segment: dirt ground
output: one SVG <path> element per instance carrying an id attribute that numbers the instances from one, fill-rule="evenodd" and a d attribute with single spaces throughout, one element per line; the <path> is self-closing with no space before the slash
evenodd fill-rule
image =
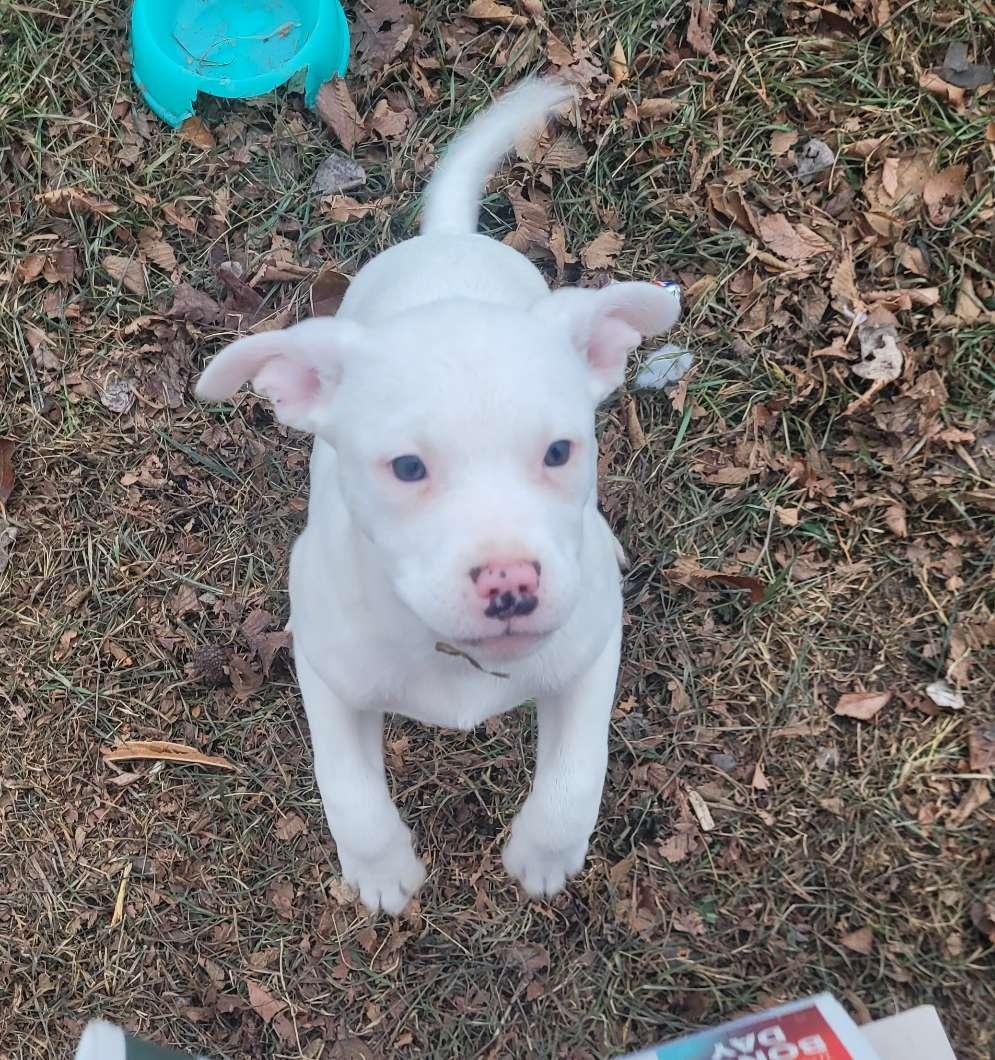
<path id="1" fill-rule="evenodd" d="M 833 990 L 860 1021 L 925 1001 L 939 1006 L 961 1058 L 991 1058 L 995 1004 L 995 651 L 995 242 L 992 2 L 661 0 L 519 0 L 349 6 L 355 52 L 346 85 L 325 90 L 320 118 L 291 92 L 248 104 L 210 102 L 178 133 L 145 108 L 130 78 L 126 4 L 85 0 L 6 0 L 0 4 L 0 909 L 0 1057 L 67 1057 L 84 1019 L 103 1014 L 161 1042 L 225 1057 L 605 1057 L 809 991 Z M 443 143 L 493 94 L 531 70 L 555 70 L 578 86 L 579 104 L 490 182 L 482 225 L 532 256 L 555 282 L 605 283 L 611 277 L 680 279 L 690 307 L 673 341 L 696 354 L 695 372 L 671 393 L 630 387 L 607 405 L 601 421 L 603 507 L 633 560 L 626 582 L 626 648 L 601 820 L 585 872 L 552 902 L 524 902 L 499 865 L 501 838 L 528 788 L 533 732 L 528 708 L 464 735 L 394 721 L 386 737 L 391 782 L 431 869 L 425 889 L 401 919 L 367 917 L 342 885 L 313 779 L 305 725 L 283 633 L 287 547 L 302 525 L 308 446 L 250 393 L 221 408 L 195 405 L 190 386 L 206 357 L 236 333 L 334 309 L 349 276 L 378 249 L 414 231 L 420 190 Z M 105 757 L 115 745 L 172 740 L 188 761 Z M 344 192 L 340 164 L 313 189 L 317 166 L 335 151 L 365 167 Z"/>

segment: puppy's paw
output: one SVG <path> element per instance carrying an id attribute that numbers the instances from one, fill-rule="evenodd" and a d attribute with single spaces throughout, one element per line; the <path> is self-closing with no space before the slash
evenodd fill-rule
<path id="1" fill-rule="evenodd" d="M 562 890 L 567 880 L 582 870 L 588 847 L 588 840 L 555 848 L 531 838 L 526 830 L 513 828 L 511 837 L 502 853 L 502 860 L 508 874 L 519 881 L 530 897 L 550 897 Z"/>
<path id="2" fill-rule="evenodd" d="M 398 915 L 421 886 L 426 876 L 424 865 L 414 853 L 406 828 L 401 839 L 385 847 L 374 856 L 352 854 L 341 846 L 337 849 L 345 880 L 358 889 L 362 903 L 372 914 L 381 909 L 391 915 Z"/>

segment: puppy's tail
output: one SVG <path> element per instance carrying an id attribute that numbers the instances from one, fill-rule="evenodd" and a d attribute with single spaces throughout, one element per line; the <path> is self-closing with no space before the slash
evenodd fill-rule
<path id="1" fill-rule="evenodd" d="M 425 193 L 422 226 L 422 234 L 465 234 L 474 232 L 477 227 L 480 197 L 487 178 L 520 137 L 532 131 L 545 120 L 553 108 L 573 97 L 572 89 L 559 81 L 531 79 L 522 83 L 480 114 L 455 140 L 438 165 Z"/>

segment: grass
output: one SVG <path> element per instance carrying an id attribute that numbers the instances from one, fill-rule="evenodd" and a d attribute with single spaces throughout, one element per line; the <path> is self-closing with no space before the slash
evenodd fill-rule
<path id="1" fill-rule="evenodd" d="M 396 143 L 365 138 L 358 153 L 370 176 L 359 199 L 391 203 L 350 224 L 334 223 L 307 190 L 331 137 L 294 96 L 204 108 L 220 146 L 204 153 L 147 115 L 130 84 L 123 3 L 8 3 L 0 58 L 0 272 L 0 433 L 14 440 L 15 487 L 1 516 L 18 534 L 0 585 L 3 759 L 0 798 L 0 1054 L 13 1057 L 66 1055 L 86 1017 L 104 1014 L 158 1040 L 224 1057 L 606 1056 L 805 992 L 831 989 L 862 1019 L 926 1001 L 939 1006 L 962 1058 L 990 1056 L 995 954 L 970 909 L 994 898 L 990 804 L 958 814 L 975 778 L 966 759 L 970 728 L 992 718 L 992 644 L 977 642 L 960 712 L 923 713 L 925 685 L 945 674 L 952 645 L 992 617 L 992 323 L 949 321 L 965 274 L 992 311 L 990 95 L 958 111 L 919 88 L 919 72 L 939 63 L 949 40 L 990 41 L 995 22 L 985 4 L 898 7 L 887 25 L 818 23 L 815 8 L 767 3 L 719 8 L 713 62 L 686 48 L 684 3 L 549 3 L 545 15 L 560 41 L 590 40 L 592 62 L 605 68 L 618 39 L 631 66 L 618 98 L 601 107 L 602 82 L 583 107 L 586 166 L 552 176 L 550 209 L 574 255 L 607 226 L 626 234 L 614 275 L 676 276 L 699 294 L 676 338 L 699 358 L 681 411 L 662 394 L 633 395 L 646 446 L 636 447 L 621 399 L 601 419 L 603 503 L 633 562 L 626 583 L 626 646 L 603 813 L 586 872 L 552 903 L 523 903 L 499 866 L 501 838 L 528 788 L 533 730 L 528 710 L 459 735 L 394 721 L 386 737 L 393 788 L 431 866 L 425 892 L 403 919 L 367 918 L 342 889 L 313 779 L 303 713 L 285 658 L 265 676 L 242 623 L 257 608 L 284 617 L 287 547 L 302 525 L 307 441 L 276 428 L 264 403 L 249 395 L 230 412 L 194 405 L 189 380 L 232 330 L 168 316 L 178 280 L 224 299 L 214 268 L 235 259 L 252 275 L 275 244 L 306 270 L 330 261 L 349 274 L 379 249 L 413 231 L 430 155 L 508 78 L 500 63 L 512 37 L 534 34 L 539 65 L 546 34 L 459 19 L 463 4 L 423 6 L 411 48 L 385 72 L 349 82 L 362 114 L 389 92 L 402 93 L 416 115 Z M 853 247 L 860 291 L 937 285 L 940 305 L 897 314 L 911 370 L 858 415 L 844 410 L 867 385 L 836 362 L 810 356 L 850 328 L 832 304 L 811 324 L 798 308 L 829 290 L 835 251 L 807 270 L 766 268 L 754 254 L 758 240 L 710 211 L 706 187 L 748 170 L 743 193 L 756 211 L 783 212 Z M 881 164 L 840 155 L 832 186 L 804 187 L 771 151 L 771 133 L 793 130 L 837 144 L 887 136 L 884 156 L 927 150 L 937 166 L 966 163 L 975 176 L 946 224 L 912 213 L 902 232 L 933 264 L 925 279 L 896 268 L 896 247 L 861 230 L 864 178 Z M 98 750 L 119 738 L 174 739 L 231 759 L 235 775 L 161 764 L 110 767 Z M 106 254 L 131 256 L 150 225 L 174 248 L 176 270 L 146 264 L 146 293 L 132 294 L 102 268 Z M 484 229 L 502 238 L 514 225 L 507 187 L 544 181 L 540 167 L 523 162 L 495 178 L 484 201 Z M 751 607 L 744 592 L 676 580 L 675 560 L 762 578 L 765 599 Z M 71 283 L 19 282 L 17 262 L 65 246 L 77 252 Z M 116 205 L 113 215 L 54 215 L 37 196 L 70 185 Z M 873 723 L 833 718 L 838 695 L 862 688 L 894 692 Z M 648 127 L 625 122 L 625 102 L 662 95 L 683 101 L 671 120 Z M 256 285 L 269 314 L 303 310 L 311 280 Z M 241 690 L 197 677 L 208 647 L 257 679 Z M 927 371 L 940 373 L 949 398 L 931 414 L 912 388 Z M 119 378 L 138 395 L 123 416 L 101 404 L 104 383 Z M 701 833 L 687 793 L 705 798 L 717 827 Z M 826 200 L 846 184 L 856 207 L 834 219 Z M 409 60 L 422 57 L 436 98 L 426 102 Z M 179 203 L 196 221 L 194 232 L 171 223 L 162 207 Z M 900 502 L 909 536 L 891 532 L 883 513 Z M 855 952 L 842 939 L 870 927 L 871 952 Z M 709 481 L 729 466 L 751 470 L 738 485 Z M 56 360 L 38 354 L 38 328 Z"/>

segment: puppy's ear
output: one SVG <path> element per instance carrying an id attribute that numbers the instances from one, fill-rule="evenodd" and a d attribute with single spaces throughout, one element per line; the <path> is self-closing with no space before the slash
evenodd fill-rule
<path id="1" fill-rule="evenodd" d="M 566 326 L 576 348 L 586 359 L 591 372 L 592 393 L 599 402 L 623 383 L 627 356 L 645 339 L 668 332 L 679 318 L 681 309 L 679 286 L 675 284 L 660 284 L 634 281 L 612 284 L 600 289 L 562 288 L 540 301 L 535 308 L 540 315 Z"/>
<path id="2" fill-rule="evenodd" d="M 219 352 L 201 375 L 195 390 L 196 396 L 203 401 L 227 400 L 246 380 L 252 380 L 254 388 L 273 403 L 277 417 L 282 423 L 310 433 L 318 433 L 328 422 L 329 400 L 341 377 L 344 363 L 352 352 L 364 345 L 365 329 L 351 321 L 322 317 L 307 320 L 283 330 L 263 332 L 240 338 Z"/>

